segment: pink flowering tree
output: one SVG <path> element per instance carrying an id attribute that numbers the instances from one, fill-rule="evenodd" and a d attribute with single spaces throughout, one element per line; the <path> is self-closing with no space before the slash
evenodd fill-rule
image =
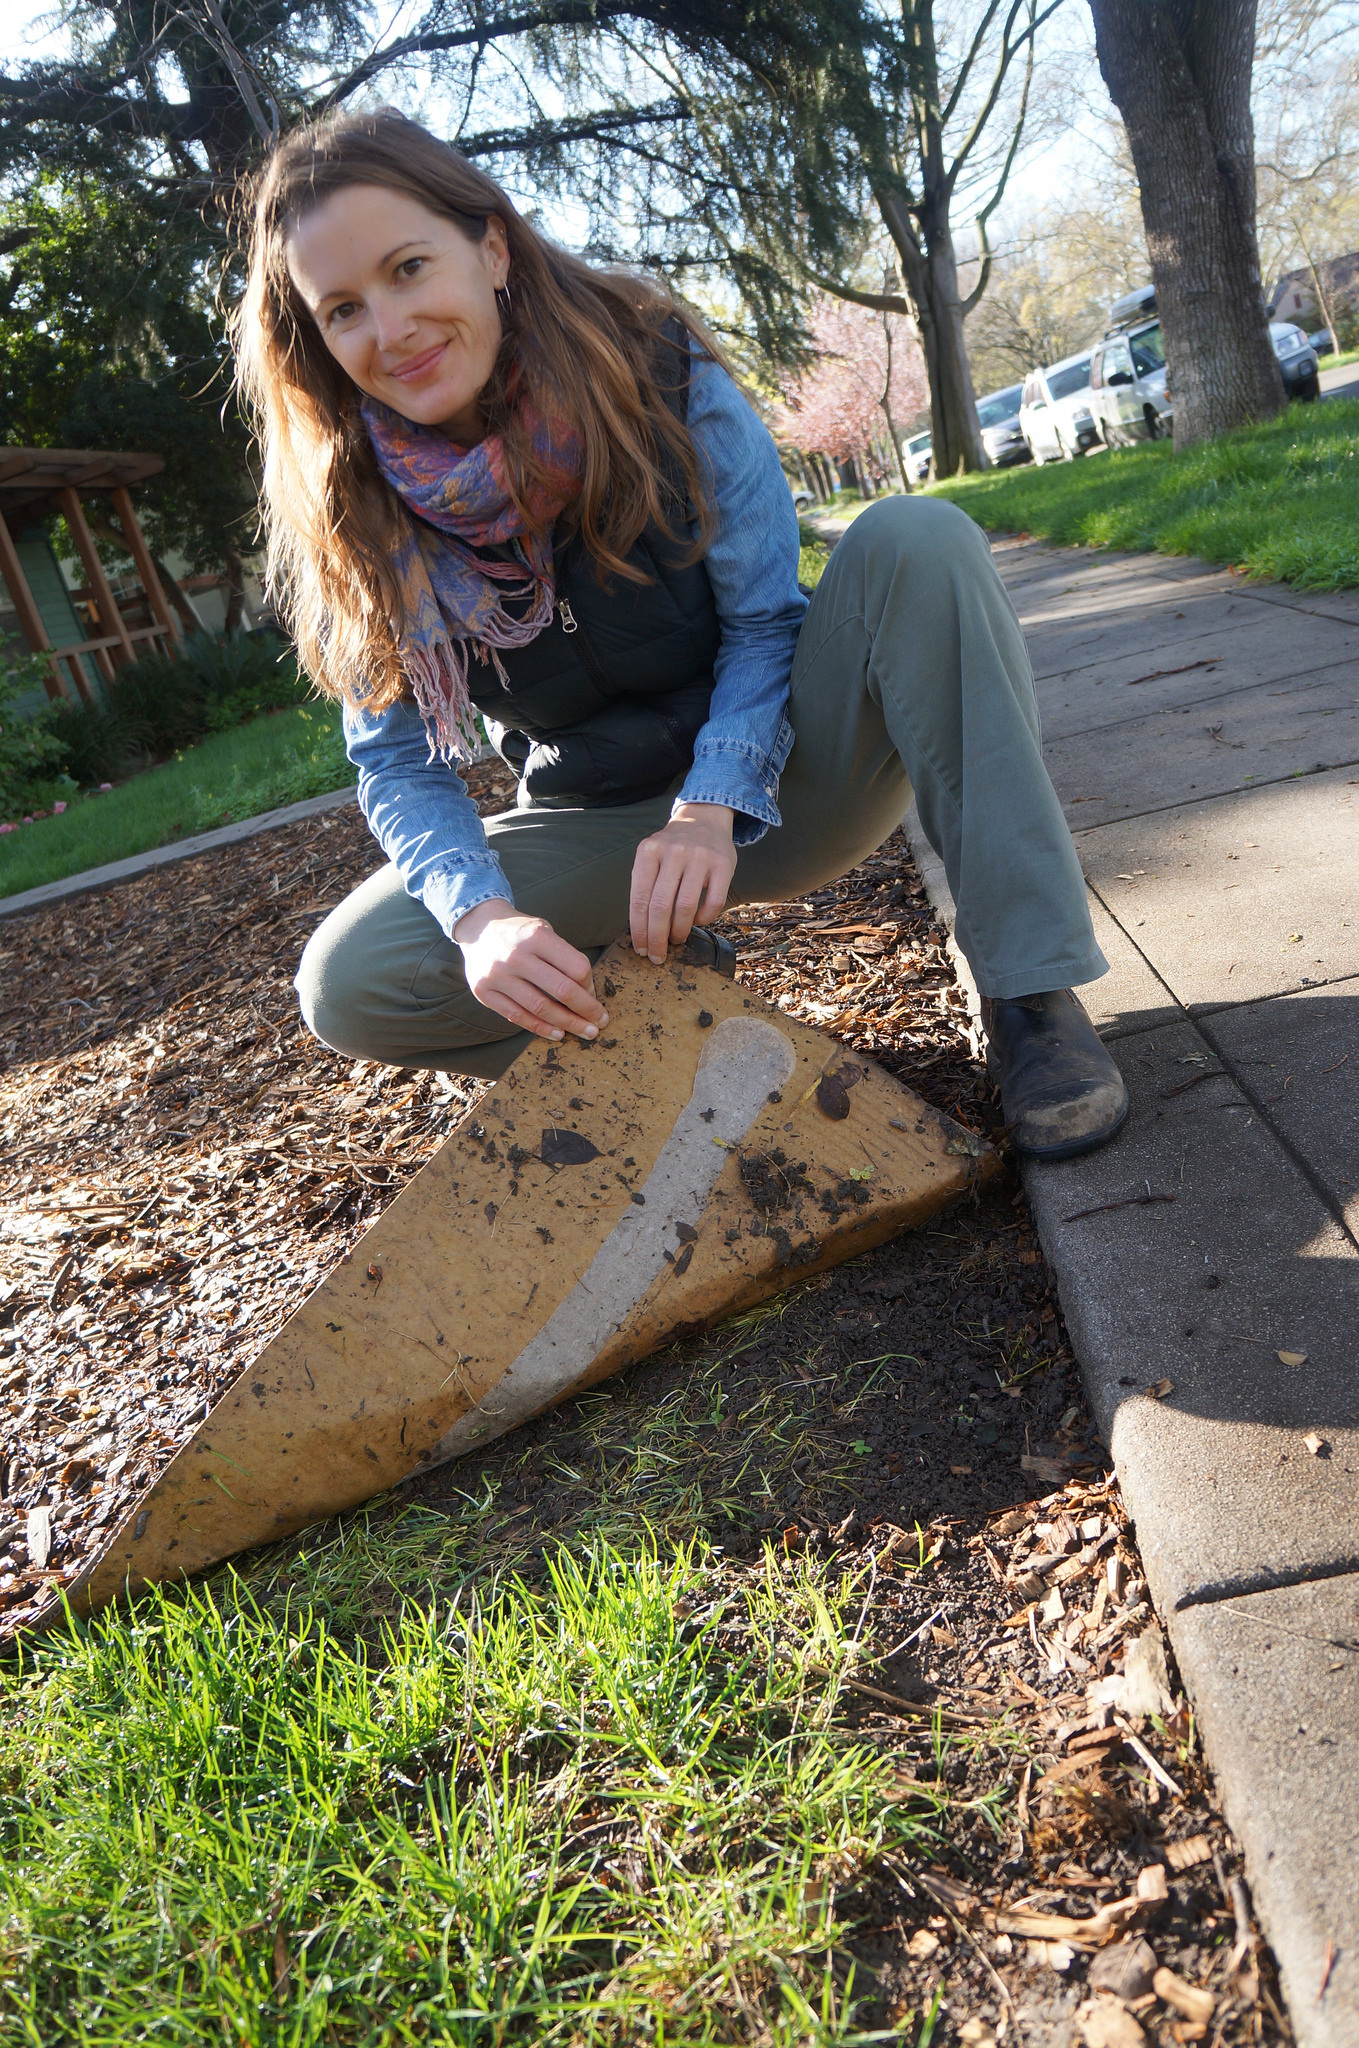
<path id="1" fill-rule="evenodd" d="M 787 386 L 776 429 L 798 448 L 841 464 L 860 465 L 886 445 L 903 489 L 911 489 L 901 456 L 897 424 L 928 404 L 928 387 L 922 353 L 912 330 L 900 315 L 868 311 L 837 299 L 818 296 L 811 308 L 808 322 L 817 356 L 810 368 Z"/>

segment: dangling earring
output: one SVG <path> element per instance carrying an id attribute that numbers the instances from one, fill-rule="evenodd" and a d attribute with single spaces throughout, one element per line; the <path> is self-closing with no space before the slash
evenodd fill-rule
<path id="1" fill-rule="evenodd" d="M 496 288 L 494 296 L 499 310 L 504 319 L 510 318 L 512 313 L 512 302 L 508 283 Z"/>

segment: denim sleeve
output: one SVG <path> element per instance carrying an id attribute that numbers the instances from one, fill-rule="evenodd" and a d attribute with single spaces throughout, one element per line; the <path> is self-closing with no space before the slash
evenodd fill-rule
<path id="1" fill-rule="evenodd" d="M 798 588 L 799 531 L 792 496 L 769 433 L 728 373 L 708 356 L 694 352 L 688 422 L 702 464 L 717 528 L 705 560 L 722 629 L 709 717 L 696 739 L 693 765 L 676 801 L 724 803 L 736 811 L 735 843 L 750 844 L 782 821 L 777 807 L 778 780 L 794 739 L 786 713 L 794 651 L 808 603 Z"/>
<path id="2" fill-rule="evenodd" d="M 399 702 L 378 713 L 344 707 L 343 726 L 348 757 L 358 771 L 358 801 L 374 837 L 401 874 L 407 892 L 422 903 L 450 938 L 458 921 L 480 903 L 493 897 L 513 901 L 512 891 L 500 863 L 489 848 L 479 814 L 454 768 L 433 758 L 420 714 L 413 705 Z"/>

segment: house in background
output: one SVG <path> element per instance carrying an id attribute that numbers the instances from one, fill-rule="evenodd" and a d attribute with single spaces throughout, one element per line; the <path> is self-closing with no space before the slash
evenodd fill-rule
<path id="1" fill-rule="evenodd" d="M 160 456 L 123 451 L 5 448 L 0 448 L 0 571 L 10 599 L 10 619 L 0 618 L 0 636 L 46 658 L 44 682 L 48 698 L 97 704 L 119 668 L 152 651 L 176 646 L 183 633 L 169 605 L 133 509 L 131 489 L 164 467 Z M 97 551 L 84 508 L 85 498 L 106 498 L 118 535 L 135 567 L 139 584 L 126 594 L 115 595 Z M 72 591 L 54 553 L 48 533 L 48 520 L 58 512 L 64 519 L 86 580 L 84 589 Z"/>
<path id="2" fill-rule="evenodd" d="M 1270 320 L 1290 322 L 1309 329 L 1323 322 L 1326 317 L 1318 299 L 1310 268 L 1304 267 L 1280 276 L 1265 304 Z M 1351 310 L 1359 293 L 1359 255 L 1357 251 L 1318 262 L 1317 272 L 1333 318 L 1339 319 L 1342 313 Z"/>
<path id="3" fill-rule="evenodd" d="M 164 467 L 160 456 L 123 451 L 0 448 L 0 571 L 9 605 L 0 597 L 0 650 L 18 648 L 48 656 L 45 689 L 36 689 L 16 708 L 32 713 L 50 698 L 99 704 L 119 668 L 154 651 L 173 650 L 185 632 L 224 630 L 228 590 L 223 576 L 184 574 L 173 556 L 164 566 L 171 583 L 168 591 L 142 537 L 130 492 Z M 104 570 L 84 507 L 89 499 L 103 501 L 93 519 L 103 539 L 123 542 L 133 568 L 121 574 Z M 62 514 L 75 556 L 68 562 L 58 557 L 49 534 L 53 514 Z M 250 575 L 246 584 L 245 625 L 251 627 L 264 606 L 257 577 Z"/>

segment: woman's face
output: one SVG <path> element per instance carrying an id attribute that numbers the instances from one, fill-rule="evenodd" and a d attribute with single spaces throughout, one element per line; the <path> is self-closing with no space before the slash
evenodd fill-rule
<path id="1" fill-rule="evenodd" d="M 414 422 L 439 427 L 464 446 L 477 442 L 485 431 L 477 401 L 491 374 L 503 334 L 494 292 L 507 281 L 509 259 L 503 223 L 492 215 L 481 243 L 471 242 L 456 223 L 432 212 L 411 196 L 378 186 L 357 185 L 340 190 L 292 225 L 285 248 L 290 274 L 332 355 L 361 390 Z"/>

